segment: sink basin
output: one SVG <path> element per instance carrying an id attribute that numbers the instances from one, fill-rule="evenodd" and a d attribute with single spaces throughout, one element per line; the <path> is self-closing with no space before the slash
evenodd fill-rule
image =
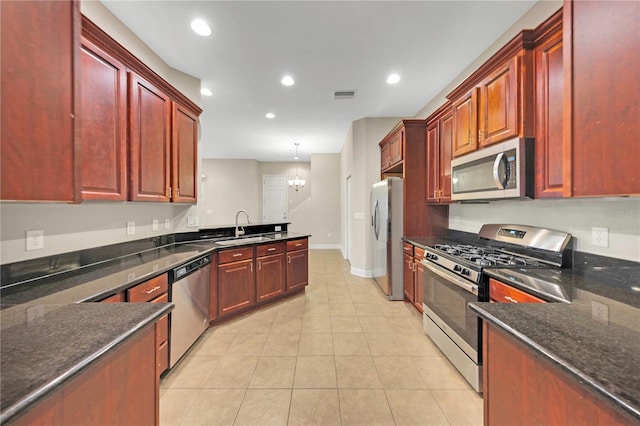
<path id="1" fill-rule="evenodd" d="M 262 236 L 257 236 L 255 237 L 251 237 L 232 239 L 230 240 L 216 241 L 215 244 L 225 246 L 239 245 L 267 241 L 272 241 L 273 239 L 268 237 Z"/>

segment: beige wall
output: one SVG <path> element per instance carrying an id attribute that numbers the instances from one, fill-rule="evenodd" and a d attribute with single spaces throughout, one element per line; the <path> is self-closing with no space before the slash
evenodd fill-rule
<path id="1" fill-rule="evenodd" d="M 371 276 L 370 229 L 369 225 L 370 209 L 370 191 L 372 184 L 380 180 L 380 156 L 379 143 L 386 134 L 401 120 L 395 116 L 390 118 L 365 118 L 353 122 L 341 154 L 341 166 L 342 186 L 345 186 L 346 178 L 351 175 L 352 187 L 352 194 L 351 198 L 352 214 L 350 218 L 343 217 L 343 225 L 348 219 L 350 222 L 352 251 L 349 255 L 352 273 L 361 276 Z M 342 211 L 346 210 L 346 203 L 344 189 L 342 189 Z M 343 252 L 346 246 L 346 236 L 342 236 Z"/>
<path id="2" fill-rule="evenodd" d="M 216 225 L 233 224 L 236 212 L 241 209 L 247 210 L 253 222 L 262 221 L 262 190 L 263 176 L 267 175 L 286 176 L 288 180 L 296 177 L 296 165 L 298 177 L 306 181 L 305 186 L 296 191 L 292 188 L 288 188 L 288 218 L 290 231 L 311 234 L 310 242 L 311 248 L 340 248 L 340 199 L 339 195 L 340 159 L 339 154 L 313 154 L 310 162 L 259 162 L 255 160 L 226 160 L 204 159 L 202 171 L 206 176 L 205 188 L 199 201 L 199 209 L 203 218 L 201 229 Z"/>

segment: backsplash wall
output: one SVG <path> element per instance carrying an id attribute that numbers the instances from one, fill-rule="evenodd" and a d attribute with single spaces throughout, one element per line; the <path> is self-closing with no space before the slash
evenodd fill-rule
<path id="1" fill-rule="evenodd" d="M 556 200 L 508 200 L 492 202 L 488 204 L 454 204 L 450 205 L 449 228 L 457 230 L 477 233 L 484 223 L 505 223 L 529 225 L 549 228 L 571 233 L 576 240 L 576 250 L 604 256 L 635 261 L 640 261 L 640 197 L 618 198 L 609 197 L 605 198 L 566 199 Z M 603 227 L 609 229 L 609 248 L 599 247 L 591 245 L 592 227 Z"/>

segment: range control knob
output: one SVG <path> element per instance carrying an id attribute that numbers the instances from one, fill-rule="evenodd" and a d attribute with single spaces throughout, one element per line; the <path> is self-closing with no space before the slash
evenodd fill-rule
<path id="1" fill-rule="evenodd" d="M 459 265 L 455 265 L 454 267 L 454 271 L 456 272 L 460 272 L 462 271 L 462 267 Z"/>
<path id="2" fill-rule="evenodd" d="M 470 273 L 469 269 L 465 268 L 461 270 L 462 275 L 464 275 L 469 276 L 470 274 Z"/>

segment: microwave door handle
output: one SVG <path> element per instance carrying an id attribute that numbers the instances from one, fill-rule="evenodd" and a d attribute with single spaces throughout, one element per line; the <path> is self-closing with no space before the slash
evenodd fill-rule
<path id="1" fill-rule="evenodd" d="M 498 189 L 504 189 L 506 184 L 506 176 L 500 176 L 500 166 L 505 160 L 505 155 L 503 151 L 496 156 L 493 166 L 493 177 Z M 506 175 L 506 166 L 504 169 Z"/>

